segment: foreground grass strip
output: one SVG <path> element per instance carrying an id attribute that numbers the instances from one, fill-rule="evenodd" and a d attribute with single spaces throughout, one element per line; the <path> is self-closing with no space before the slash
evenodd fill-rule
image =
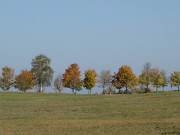
<path id="1" fill-rule="evenodd" d="M 33 134 L 44 135 L 55 134 L 53 135 L 66 134 L 138 134 L 180 134 L 180 92 L 165 92 L 146 94 L 118 95 L 81 95 L 61 94 L 33 93 L 26 93 L 0 92 L 0 134 L 6 135 Z"/>

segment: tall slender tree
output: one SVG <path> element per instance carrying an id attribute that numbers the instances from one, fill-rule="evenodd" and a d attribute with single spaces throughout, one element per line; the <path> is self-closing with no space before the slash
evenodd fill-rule
<path id="1" fill-rule="evenodd" d="M 152 64 L 148 62 L 146 63 L 145 63 L 143 68 L 142 73 L 139 77 L 139 83 L 142 85 L 146 86 L 147 89 L 149 89 L 149 85 L 151 84 L 150 77 L 151 65 Z"/>
<path id="2" fill-rule="evenodd" d="M 14 82 L 15 74 L 14 73 L 14 69 L 11 68 L 7 66 L 6 66 L 2 68 L 2 77 L 0 79 L 1 80 L 0 83 L 1 88 L 5 91 L 7 91 L 13 86 Z"/>
<path id="3" fill-rule="evenodd" d="M 100 87 L 104 88 L 103 89 L 103 94 L 105 90 L 105 86 L 106 88 L 109 84 L 110 82 L 111 84 L 112 78 L 111 71 L 109 70 L 102 70 L 100 73 L 98 80 L 99 86 Z"/>
<path id="4" fill-rule="evenodd" d="M 80 73 L 81 73 L 79 69 L 81 69 L 77 66 L 79 65 L 75 63 L 73 64 L 71 64 L 70 67 L 69 67 L 66 69 L 64 74 L 63 75 L 63 85 L 64 87 L 72 89 L 72 93 L 74 94 L 75 93 L 74 90 L 78 90 L 78 91 L 82 89 L 83 82 L 81 78 L 79 77 L 81 77 Z"/>
<path id="5" fill-rule="evenodd" d="M 164 90 L 164 89 L 167 85 L 168 87 L 168 79 L 166 75 L 166 71 L 165 70 L 161 70 L 161 73 L 163 77 L 163 83 L 161 85 L 163 88 L 163 92 Z"/>
<path id="6" fill-rule="evenodd" d="M 53 74 L 54 72 L 50 65 L 51 59 L 46 56 L 42 54 L 41 54 L 37 56 L 33 59 L 31 65 L 32 63 L 32 68 L 31 70 L 33 73 L 35 77 L 35 85 L 37 86 L 38 92 L 43 92 L 45 88 L 46 87 L 51 86 L 51 83 L 53 78 Z"/>
<path id="7" fill-rule="evenodd" d="M 64 88 L 63 89 L 62 79 L 63 79 L 61 74 L 60 74 L 55 78 L 54 83 L 54 90 L 59 92 L 60 94 L 61 92 Z"/>
<path id="8" fill-rule="evenodd" d="M 93 70 L 89 69 L 90 70 L 85 71 L 84 76 L 85 74 L 84 82 L 83 80 L 84 84 L 83 86 L 89 91 L 87 92 L 91 94 L 91 90 L 94 86 L 95 88 L 96 82 L 97 84 L 97 79 L 96 78 L 98 75 L 94 69 Z"/>

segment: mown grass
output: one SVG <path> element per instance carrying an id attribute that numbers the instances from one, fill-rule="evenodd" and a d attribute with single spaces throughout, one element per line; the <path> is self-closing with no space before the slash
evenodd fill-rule
<path id="1" fill-rule="evenodd" d="M 73 95 L 69 94 L 27 93 L 0 92 L 0 135 L 36 135 L 45 135 L 74 134 L 83 135 L 85 134 L 92 135 L 115 134 L 113 135 L 122 134 L 124 135 L 129 134 L 138 134 L 136 135 L 145 134 L 153 135 L 160 134 L 180 134 L 180 92 L 176 91 L 177 92 L 165 92 L 146 94 L 117 95 Z"/>

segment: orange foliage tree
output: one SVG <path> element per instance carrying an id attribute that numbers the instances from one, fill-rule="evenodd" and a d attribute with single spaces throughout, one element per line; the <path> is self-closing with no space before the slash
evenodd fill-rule
<path id="1" fill-rule="evenodd" d="M 23 70 L 22 70 L 20 74 L 21 75 L 16 76 L 15 81 L 15 86 L 14 87 L 19 89 L 19 90 L 24 92 L 28 90 L 33 88 L 35 84 L 34 81 L 34 79 L 35 77 L 31 71 Z"/>
<path id="2" fill-rule="evenodd" d="M 76 63 L 72 64 L 71 63 L 70 68 L 69 66 L 67 70 L 66 68 L 64 75 L 63 73 L 63 85 L 64 87 L 72 89 L 72 93 L 74 93 L 74 90 L 78 90 L 78 91 L 82 89 L 82 86 L 83 82 L 81 78 L 79 77 L 81 77 L 80 73 L 81 73 L 79 69 L 78 64 L 74 64 Z"/>
<path id="3" fill-rule="evenodd" d="M 114 74 L 112 83 L 114 86 L 120 90 L 121 88 L 125 87 L 126 89 L 125 93 L 129 92 L 128 91 L 128 88 L 131 89 L 133 88 L 139 84 L 138 81 L 138 80 L 135 74 L 133 74 L 133 72 L 131 68 L 131 67 L 125 65 L 123 66 L 119 69 L 118 73 L 116 73 Z"/>

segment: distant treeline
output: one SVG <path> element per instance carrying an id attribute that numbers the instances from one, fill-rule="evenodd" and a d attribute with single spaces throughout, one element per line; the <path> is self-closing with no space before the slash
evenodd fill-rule
<path id="1" fill-rule="evenodd" d="M 118 72 L 111 74 L 111 70 L 102 70 L 99 75 L 96 73 L 95 69 L 90 69 L 86 70 L 84 74 L 85 78 L 81 78 L 81 73 L 80 68 L 77 63 L 72 64 L 66 69 L 64 74 L 59 74 L 53 82 L 53 75 L 54 72 L 50 65 L 51 61 L 47 56 L 41 54 L 32 59 L 31 63 L 32 67 L 30 71 L 26 70 L 22 70 L 19 75 L 15 75 L 13 68 L 6 66 L 2 68 L 2 75 L 0 78 L 0 86 L 3 91 L 8 91 L 12 87 L 16 88 L 21 91 L 25 92 L 32 89 L 36 87 L 38 92 L 43 92 L 45 89 L 45 87 L 49 87 L 53 83 L 54 91 L 58 92 L 60 93 L 64 88 L 68 88 L 72 89 L 72 93 L 76 93 L 76 91 L 80 91 L 83 87 L 87 89 L 89 94 L 91 94 L 91 90 L 97 85 L 103 89 L 103 94 L 120 93 L 118 94 L 125 93 L 144 93 L 153 92 L 153 90 L 149 88 L 150 85 L 156 88 L 156 92 L 158 92 L 158 88 L 162 87 L 164 92 L 164 88 L 170 84 L 172 91 L 172 87 L 177 87 L 179 91 L 180 79 L 180 71 L 174 71 L 168 78 L 165 71 L 158 68 L 152 68 L 150 63 L 145 63 L 143 67 L 142 73 L 137 77 L 133 72 L 130 66 L 124 65 L 120 67 Z M 123 87 L 125 90 L 123 91 Z"/>

